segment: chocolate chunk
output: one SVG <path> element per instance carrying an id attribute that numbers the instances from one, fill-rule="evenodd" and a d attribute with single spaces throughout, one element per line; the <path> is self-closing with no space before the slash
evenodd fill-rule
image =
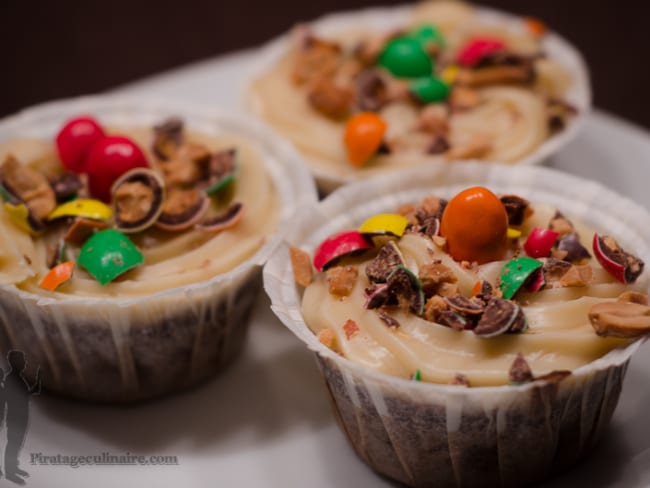
<path id="1" fill-rule="evenodd" d="M 446 137 L 442 135 L 437 135 L 433 137 L 432 141 L 427 150 L 427 154 L 435 155 L 444 153 L 448 151 L 451 147 Z"/>
<path id="2" fill-rule="evenodd" d="M 391 293 L 388 284 L 384 284 L 371 289 L 366 289 L 367 297 L 368 297 L 365 306 L 368 309 L 373 309 L 385 306 L 392 306 L 397 305 L 397 299 L 395 295 Z"/>
<path id="3" fill-rule="evenodd" d="M 524 332 L 528 327 L 528 323 L 526 317 L 522 308 L 518 306 L 518 312 L 513 321 L 510 327 L 509 332 L 514 333 Z"/>
<path id="4" fill-rule="evenodd" d="M 379 283 L 384 283 L 387 281 L 388 277 L 398 265 L 403 265 L 404 261 L 400 251 L 394 241 L 388 241 L 380 250 L 375 258 L 367 264 L 365 271 L 370 282 Z"/>
<path id="5" fill-rule="evenodd" d="M 548 258 L 545 262 L 542 268 L 542 272 L 544 276 L 544 280 L 547 285 L 551 285 L 554 283 L 559 282 L 562 277 L 572 266 L 569 262 L 553 258 Z"/>
<path id="6" fill-rule="evenodd" d="M 476 298 L 481 299 L 486 305 L 490 301 L 493 295 L 493 287 L 488 280 L 481 280 L 481 287 L 480 291 L 476 296 Z"/>
<path id="7" fill-rule="evenodd" d="M 357 107 L 362 111 L 370 111 L 377 112 L 388 102 L 388 88 L 385 79 L 377 69 L 367 69 L 358 76 L 356 84 L 356 90 L 357 94 L 356 103 Z"/>
<path id="8" fill-rule="evenodd" d="M 171 117 L 159 125 L 154 126 L 154 141 L 152 147 L 152 151 L 157 158 L 164 161 L 169 160 L 176 150 L 183 142 L 184 123 L 179 117 Z"/>
<path id="9" fill-rule="evenodd" d="M 509 379 L 511 383 L 516 384 L 522 384 L 533 380 L 533 375 L 530 367 L 521 353 L 518 353 L 510 368 L 509 373 Z"/>
<path id="10" fill-rule="evenodd" d="M 519 314 L 520 308 L 517 304 L 509 300 L 495 297 L 491 299 L 484 311 L 477 325 L 473 330 L 476 335 L 487 338 L 499 335 L 508 331 Z"/>
<path id="11" fill-rule="evenodd" d="M 457 373 L 452 380 L 450 380 L 449 384 L 451 385 L 455 385 L 469 387 L 470 385 L 468 378 L 464 375 L 460 373 Z"/>
<path id="12" fill-rule="evenodd" d="M 590 259 L 591 255 L 585 247 L 580 242 L 578 234 L 573 232 L 564 235 L 559 238 L 556 244 L 558 250 L 567 252 L 566 254 L 562 259 L 571 263 L 581 261 L 585 259 Z"/>
<path id="13" fill-rule="evenodd" d="M 83 186 L 81 179 L 76 173 L 70 172 L 65 172 L 57 178 L 51 181 L 50 184 L 55 194 L 57 203 L 62 203 L 77 195 Z"/>
<path id="14" fill-rule="evenodd" d="M 438 236 L 440 228 L 440 220 L 435 217 L 431 217 L 426 220 L 422 224 L 419 229 L 419 232 L 430 237 Z"/>
<path id="15" fill-rule="evenodd" d="M 436 321 L 437 323 L 442 325 L 447 326 L 455 330 L 465 330 L 468 324 L 469 320 L 456 312 L 449 310 L 440 313 Z"/>
<path id="16" fill-rule="evenodd" d="M 459 294 L 453 297 L 449 297 L 445 298 L 445 301 L 450 308 L 458 313 L 465 315 L 481 315 L 485 309 L 485 305 L 482 301 L 474 299 L 469 299 L 462 295 Z"/>
<path id="17" fill-rule="evenodd" d="M 400 327 L 400 325 L 398 321 L 393 317 L 384 311 L 379 309 L 378 314 L 380 319 L 384 322 L 385 322 L 388 327 L 392 327 L 396 328 Z"/>
<path id="18" fill-rule="evenodd" d="M 419 280 L 412 272 L 402 265 L 398 265 L 388 277 L 387 283 L 391 294 L 396 296 L 400 305 L 417 315 L 423 315 L 425 299 L 421 284 Z"/>
<path id="19" fill-rule="evenodd" d="M 522 224 L 526 215 L 526 211 L 529 207 L 529 202 L 526 200 L 516 195 L 502 195 L 500 199 L 506 210 L 508 217 L 508 223 L 513 226 L 517 226 Z"/>

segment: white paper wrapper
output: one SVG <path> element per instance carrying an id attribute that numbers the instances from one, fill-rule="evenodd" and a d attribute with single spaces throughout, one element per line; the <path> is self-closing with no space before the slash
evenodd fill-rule
<path id="1" fill-rule="evenodd" d="M 311 253 L 323 239 L 334 232 L 357 227 L 367 217 L 381 212 L 392 211 L 401 204 L 416 202 L 426 194 L 450 198 L 466 186 L 483 185 L 499 193 L 515 193 L 537 203 L 546 203 L 562 209 L 596 229 L 614 235 L 623 246 L 646 260 L 650 257 L 650 215 L 642 207 L 598 184 L 545 168 L 486 165 L 477 161 L 451 165 L 442 163 L 392 176 L 388 175 L 339 189 L 318 205 L 301 213 L 300 221 L 268 262 L 264 271 L 264 287 L 272 301 L 272 309 L 288 328 L 314 352 L 325 379 L 337 420 L 359 456 L 378 472 L 412 486 L 519 486 L 534 482 L 564 469 L 582 457 L 601 436 L 615 408 L 629 359 L 640 343 L 636 342 L 575 370 L 562 382 L 536 382 L 518 386 L 482 387 L 470 388 L 414 382 L 369 371 L 337 354 L 320 343 L 304 322 L 300 310 L 301 297 L 294 281 L 287 246 L 293 245 Z"/>
<path id="2" fill-rule="evenodd" d="M 299 156 L 289 144 L 277 138 L 269 129 L 249 118 L 170 101 L 106 96 L 81 98 L 50 103 L 26 110 L 0 122 L 0 141 L 28 137 L 51 139 L 66 120 L 81 114 L 91 114 L 106 125 L 150 127 L 173 115 L 181 117 L 190 130 L 208 135 L 233 134 L 243 137 L 261 154 L 265 167 L 275 186 L 281 202 L 279 228 L 251 257 L 230 271 L 208 280 L 137 298 L 68 298 L 64 300 L 37 296 L 8 285 L 0 286 L 0 343 L 3 355 L 10 347 L 24 351 L 30 364 L 40 367 L 43 386 L 46 390 L 85 400 L 112 402 L 127 402 L 146 399 L 187 388 L 219 371 L 237 355 L 243 345 L 250 311 L 261 286 L 261 268 L 290 226 L 295 211 L 317 200 L 314 185 Z"/>
<path id="3" fill-rule="evenodd" d="M 542 41 L 542 50 L 564 67 L 571 79 L 571 84 L 565 96 L 566 101 L 578 110 L 577 115 L 570 120 L 564 129 L 553 135 L 530 154 L 517 162 L 518 165 L 536 165 L 544 162 L 568 143 L 578 134 L 591 108 L 591 90 L 587 66 L 578 50 L 561 36 L 553 32 L 547 32 Z M 402 5 L 395 7 L 380 7 L 348 12 L 329 14 L 309 23 L 310 28 L 321 35 L 334 37 L 338 34 L 358 30 L 366 30 L 384 32 L 403 27 L 412 21 L 413 5 Z M 270 69 L 289 51 L 291 43 L 289 32 L 270 42 L 259 51 L 248 76 L 250 83 Z M 305 156 L 321 192 L 327 194 L 342 185 L 369 176 L 372 171 L 360 171 L 349 176 L 341 174 L 335 170 L 328 171 L 322 168 L 326 162 L 314 163 L 311 156 Z M 521 31 L 523 26 L 521 17 L 485 7 L 475 6 L 479 19 L 489 25 L 506 26 L 514 32 Z M 243 91 L 245 96 L 242 102 L 247 109 L 254 114 L 259 113 L 255 96 L 249 87 Z M 429 164 L 425 159 L 422 164 Z"/>

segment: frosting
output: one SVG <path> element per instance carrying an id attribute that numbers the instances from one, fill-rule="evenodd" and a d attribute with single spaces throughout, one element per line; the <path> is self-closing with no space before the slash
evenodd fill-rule
<path id="1" fill-rule="evenodd" d="M 592 275 L 585 286 L 548 287 L 536 292 L 522 291 L 515 297 L 527 320 L 528 327 L 524 332 L 502 334 L 494 337 L 480 337 L 471 330 L 456 330 L 395 306 L 379 309 L 368 309 L 366 290 L 371 284 L 366 274 L 366 269 L 374 255 L 366 255 L 358 257 L 348 257 L 336 264 L 341 266 L 352 265 L 359 269 L 348 296 L 341 297 L 331 293 L 326 273 L 319 273 L 304 291 L 301 310 L 306 323 L 316 335 L 326 330 L 333 335 L 332 347 L 347 358 L 377 372 L 409 378 L 418 372 L 422 381 L 447 384 L 459 374 L 464 375 L 472 386 L 502 385 L 509 383 L 509 369 L 518 354 L 522 354 L 536 377 L 558 370 L 573 370 L 598 358 L 615 348 L 626 343 L 626 339 L 596 335 L 589 319 L 589 311 L 595 304 L 613 300 L 626 290 L 647 291 L 649 278 L 645 272 L 632 284 L 622 284 L 592 258 L 580 262 L 591 267 Z M 459 293 L 469 298 L 478 279 L 497 284 L 502 269 L 517 249 L 521 253 L 521 247 L 534 228 L 547 228 L 556 213 L 554 208 L 535 204 L 533 214 L 516 227 L 522 234 L 510 247 L 503 259 L 475 266 L 457 262 L 429 237 L 421 233 L 409 232 L 396 242 L 406 267 L 416 275 L 428 264 L 437 259 L 454 273 Z M 589 248 L 593 230 L 573 220 L 574 228 L 584 246 Z M 387 314 L 398 322 L 396 327 L 391 327 L 381 314 Z M 353 321 L 355 326 L 350 328 L 348 321 Z"/>
<path id="2" fill-rule="evenodd" d="M 279 217 L 279 199 L 271 179 L 266 172 L 261 154 L 245 140 L 237 136 L 223 134 L 212 136 L 189 132 L 187 138 L 189 142 L 205 145 L 211 152 L 236 148 L 238 156 L 238 179 L 230 198 L 214 197 L 210 199 L 210 212 L 219 213 L 226 209 L 230 200 L 242 201 L 246 207 L 245 217 L 235 226 L 218 233 L 203 232 L 194 228 L 179 232 L 168 232 L 151 227 L 142 232 L 128 235 L 144 256 L 144 263 L 120 276 L 114 281 L 103 286 L 78 265 L 70 281 L 52 293 L 38 285 L 49 270 L 47 265 L 48 247 L 61 238 L 61 232 L 46 233 L 44 237 L 32 236 L 22 231 L 11 222 L 4 208 L 0 208 L 0 283 L 16 285 L 20 289 L 36 294 L 62 299 L 79 297 L 128 296 L 140 296 L 203 281 L 230 270 L 254 254 L 276 228 Z M 49 176 L 60 172 L 60 164 L 53 144 L 40 140 L 17 139 L 0 143 L 0 161 L 10 153 Z M 109 128 L 108 133 L 126 133 L 144 152 L 153 169 L 157 169 L 157 164 L 151 152 L 152 130 L 124 126 L 119 128 Z M 78 249 L 68 251 L 77 254 Z"/>

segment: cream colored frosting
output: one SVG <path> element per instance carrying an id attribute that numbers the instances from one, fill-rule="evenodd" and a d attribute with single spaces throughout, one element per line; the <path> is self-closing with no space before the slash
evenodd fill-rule
<path id="1" fill-rule="evenodd" d="M 398 130 L 411 131 L 408 137 L 393 142 L 399 149 L 389 155 L 377 155 L 360 168 L 349 164 L 342 139 L 343 122 L 330 120 L 312 108 L 307 99 L 308 88 L 292 83 L 294 53 L 288 52 L 253 82 L 248 94 L 251 109 L 287 137 L 308 157 L 308 163 L 317 174 L 338 178 L 364 177 L 390 169 L 404 168 L 444 158 L 425 154 L 422 133 L 414 133 L 412 126 L 418 118 L 415 106 L 396 118 L 381 112 L 389 126 L 389 134 L 397 130 L 390 125 L 398 125 Z M 513 163 L 530 154 L 549 137 L 545 96 L 562 97 L 571 82 L 565 70 L 550 58 L 536 61 L 537 81 L 534 89 L 502 85 L 477 90 L 483 102 L 477 109 L 451 114 L 449 121 L 449 141 L 453 147 L 477 138 L 491 143 L 491 149 L 479 157 L 483 159 Z M 499 35 L 512 51 L 523 55 L 539 52 L 539 40 L 523 30 L 483 22 L 471 7 L 457 2 L 426 2 L 416 7 L 410 24 L 414 26 L 429 22 L 439 27 L 445 38 L 447 48 L 453 55 L 465 41 L 474 36 L 485 35 Z M 342 32 L 334 36 L 322 36 L 334 39 L 349 50 L 369 34 L 362 32 Z"/>
<path id="2" fill-rule="evenodd" d="M 370 284 L 364 272 L 367 258 L 354 261 L 359 265 L 359 276 L 350 296 L 342 299 L 330 294 L 325 273 L 319 273 L 305 291 L 302 302 L 302 311 L 305 322 L 315 334 L 327 328 L 335 334 L 335 349 L 347 358 L 375 371 L 407 378 L 419 369 L 424 382 L 447 383 L 458 373 L 466 375 L 472 386 L 500 385 L 509 383 L 508 371 L 517 353 L 522 353 L 536 376 L 559 370 L 573 370 L 594 360 L 624 343 L 622 339 L 597 337 L 588 319 L 588 310 L 596 303 L 613 299 L 627 289 L 647 291 L 648 277 L 646 272 L 632 286 L 616 282 L 593 258 L 589 263 L 593 268 L 593 281 L 585 287 L 553 288 L 517 296 L 530 326 L 525 332 L 506 334 L 490 338 L 477 337 L 471 330 L 459 331 L 395 309 L 389 312 L 400 324 L 397 328 L 388 327 L 375 310 L 366 310 L 364 289 Z M 457 284 L 462 295 L 470 296 L 472 287 L 478 279 L 486 279 L 494 284 L 505 261 L 492 262 L 482 265 L 475 271 L 465 269 L 432 242 L 430 238 L 417 234 L 407 234 L 397 242 L 408 266 L 416 275 L 419 268 L 435 259 L 439 259 L 452 270 L 458 279 Z M 524 238 L 534 226 L 545 228 L 555 211 L 549 207 L 536 206 L 534 215 L 522 227 Z M 593 233 L 591 229 L 573 221 L 586 248 Z M 360 331 L 348 339 L 343 326 L 348 319 L 354 320 Z"/>
<path id="3" fill-rule="evenodd" d="M 178 232 L 165 232 L 150 228 L 141 233 L 128 235 L 144 254 L 144 264 L 124 274 L 103 287 L 80 267 L 76 267 L 72 279 L 54 292 L 45 291 L 38 284 L 47 272 L 47 243 L 44 238 L 30 236 L 11 223 L 4 208 L 0 205 L 0 283 L 13 284 L 24 290 L 41 295 L 63 299 L 84 296 L 92 297 L 111 296 L 140 296 L 203 281 L 230 270 L 253 255 L 274 231 L 279 221 L 280 200 L 273 183 L 264 166 L 262 155 L 245 139 L 233 135 L 208 136 L 190 132 L 187 137 L 189 141 L 203 144 L 213 151 L 237 148 L 239 171 L 231 201 L 244 202 L 245 217 L 234 227 L 216 234 L 193 230 Z M 0 143 L 0 161 L 10 152 L 24 163 L 30 164 L 50 175 L 61 169 L 53 144 L 44 140 L 22 139 Z M 152 130 L 125 127 L 118 130 L 112 129 L 107 132 L 126 134 L 142 148 L 151 165 L 154 159 L 149 149 L 152 141 Z M 212 197 L 212 211 L 218 212 L 226 209 L 229 203 Z"/>

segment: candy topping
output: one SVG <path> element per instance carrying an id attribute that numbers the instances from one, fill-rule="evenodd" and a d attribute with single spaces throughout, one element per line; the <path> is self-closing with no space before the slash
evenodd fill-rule
<path id="1" fill-rule="evenodd" d="M 501 39 L 486 37 L 478 37 L 468 41 L 460 50 L 457 56 L 458 63 L 465 66 L 472 66 L 485 56 L 499 51 L 503 51 L 506 47 L 505 43 Z"/>
<path id="2" fill-rule="evenodd" d="M 360 233 L 370 235 L 378 235 L 386 234 L 398 237 L 402 237 L 409 222 L 404 216 L 396 214 L 379 214 L 369 218 L 360 226 L 359 231 Z"/>
<path id="3" fill-rule="evenodd" d="M 72 276 L 75 264 L 73 261 L 67 261 L 56 265 L 46 274 L 40 283 L 41 287 L 47 290 L 52 291 L 62 284 L 69 280 Z"/>
<path id="4" fill-rule="evenodd" d="M 4 202 L 4 207 L 11 222 L 19 229 L 27 233 L 31 233 L 35 231 L 30 224 L 29 218 L 30 216 L 29 210 L 24 203 L 13 204 L 9 202 Z"/>
<path id="5" fill-rule="evenodd" d="M 409 88 L 418 100 L 425 103 L 434 103 L 444 100 L 448 97 L 450 90 L 449 85 L 444 81 L 438 78 L 432 77 L 425 77 L 421 78 L 416 78 L 409 83 Z"/>
<path id="6" fill-rule="evenodd" d="M 420 40 L 407 37 L 399 37 L 387 43 L 379 58 L 379 64 L 385 68 L 397 77 L 410 78 L 427 76 L 431 75 L 433 68 L 433 61 Z"/>
<path id="7" fill-rule="evenodd" d="M 314 266 L 318 271 L 323 271 L 333 264 L 339 259 L 346 255 L 369 249 L 373 247 L 372 243 L 358 231 L 345 231 L 332 236 L 323 241 L 315 251 L 313 260 Z"/>
<path id="8" fill-rule="evenodd" d="M 114 184 L 112 190 L 112 203 L 115 213 L 115 227 L 125 233 L 139 232 L 154 224 L 162 212 L 165 195 L 163 179 L 155 172 L 144 168 L 136 168 L 122 175 Z"/>
<path id="9" fill-rule="evenodd" d="M 77 262 L 90 273 L 101 285 L 105 285 L 123 273 L 143 263 L 144 259 L 142 254 L 126 235 L 114 229 L 107 229 L 95 233 L 88 239 L 81 249 Z"/>
<path id="10" fill-rule="evenodd" d="M 530 257 L 537 258 L 548 257 L 554 244 L 556 243 L 559 233 L 546 229 L 542 229 L 536 226 L 530 233 L 524 245 L 524 249 Z"/>
<path id="11" fill-rule="evenodd" d="M 504 298 L 509 299 L 513 297 L 517 292 L 531 277 L 539 269 L 544 265 L 541 261 L 528 257 L 521 257 L 512 260 L 503 266 L 500 276 L 500 289 Z"/>
<path id="12" fill-rule="evenodd" d="M 378 115 L 372 112 L 361 112 L 352 116 L 346 123 L 344 134 L 344 143 L 346 147 L 349 161 L 356 166 L 360 166 L 375 154 L 381 145 L 387 128 L 386 122 Z"/>
<path id="13" fill-rule="evenodd" d="M 623 250 L 613 238 L 609 236 L 601 236 L 594 234 L 592 245 L 595 256 L 604 269 L 608 271 L 614 278 L 623 283 L 634 283 L 644 268 L 644 262 L 635 256 L 632 255 Z"/>
<path id="14" fill-rule="evenodd" d="M 62 204 L 55 208 L 47 217 L 48 221 L 63 217 L 81 217 L 95 220 L 106 221 L 111 218 L 113 213 L 110 207 L 99 200 L 91 199 L 77 199 Z"/>
<path id="15" fill-rule="evenodd" d="M 451 199 L 447 205 L 442 215 L 440 234 L 447 239 L 448 253 L 456 260 L 483 263 L 502 259 L 506 252 L 507 240 L 508 217 L 504 206 L 496 195 L 486 188 L 482 187 L 472 187 L 461 192 Z"/>
<path id="16" fill-rule="evenodd" d="M 72 119 L 65 124 L 56 137 L 56 144 L 61 162 L 65 168 L 76 173 L 81 173 L 85 172 L 86 168 L 87 157 L 91 148 L 95 142 L 105 137 L 105 133 L 96 120 L 90 117 L 78 117 Z"/>

